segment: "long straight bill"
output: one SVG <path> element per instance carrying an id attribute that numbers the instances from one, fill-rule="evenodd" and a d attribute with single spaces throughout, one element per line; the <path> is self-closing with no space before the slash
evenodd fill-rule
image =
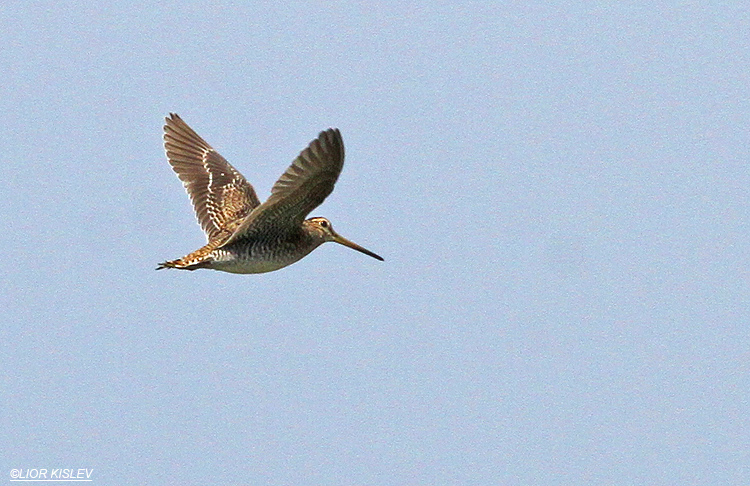
<path id="1" fill-rule="evenodd" d="M 339 235 L 335 235 L 335 237 L 333 241 L 342 245 L 346 246 L 350 248 L 358 251 L 374 258 L 381 261 L 384 261 L 384 259 L 378 255 L 351 241 L 344 238 Z"/>

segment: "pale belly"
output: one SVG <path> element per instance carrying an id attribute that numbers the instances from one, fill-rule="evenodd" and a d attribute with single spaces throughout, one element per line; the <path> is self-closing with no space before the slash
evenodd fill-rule
<path id="1" fill-rule="evenodd" d="M 285 262 L 281 261 L 252 261 L 248 260 L 231 262 L 221 261 L 215 261 L 208 268 L 215 270 L 238 274 L 253 274 L 271 272 L 285 267 L 299 260 L 299 259 Z"/>

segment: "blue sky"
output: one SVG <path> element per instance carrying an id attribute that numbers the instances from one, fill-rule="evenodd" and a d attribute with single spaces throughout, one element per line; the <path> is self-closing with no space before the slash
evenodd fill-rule
<path id="1" fill-rule="evenodd" d="M 690 2 L 608 4 L 443 2 L 217 3 L 6 2 L 0 9 L 0 133 L 4 141 L 0 167 L 0 239 L 7 256 L 0 261 L 0 472 L 8 482 L 12 468 L 93 468 L 93 484 L 324 484 L 328 485 L 455 484 L 750 484 L 750 287 L 749 283 L 750 9 L 738 3 L 704 5 Z M 263 276 L 153 270 L 158 262 L 182 256 L 205 242 L 185 192 L 166 162 L 161 140 L 164 115 L 177 112 L 252 182 L 261 200 L 299 151 L 327 126 L 341 129 L 348 157 L 335 191 L 312 215 L 329 217 L 338 232 L 386 258 L 383 263 L 330 243 L 292 266 Z"/>

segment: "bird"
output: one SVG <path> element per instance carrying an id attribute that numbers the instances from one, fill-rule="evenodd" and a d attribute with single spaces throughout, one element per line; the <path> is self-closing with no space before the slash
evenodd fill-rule
<path id="1" fill-rule="evenodd" d="M 169 268 L 186 270 L 209 269 L 238 274 L 253 274 L 274 271 L 297 262 L 325 242 L 336 242 L 383 262 L 382 257 L 339 235 L 328 219 L 321 217 L 306 218 L 312 210 L 319 206 L 333 190 L 343 166 L 345 151 L 340 131 L 334 127 L 323 131 L 299 155 L 273 186 L 269 198 L 261 204 L 252 185 L 223 157 L 192 129 L 174 112 L 164 119 L 164 147 L 169 164 L 182 182 L 193 205 L 197 219 L 207 238 L 207 244 L 181 258 L 160 263 L 156 270 Z"/>

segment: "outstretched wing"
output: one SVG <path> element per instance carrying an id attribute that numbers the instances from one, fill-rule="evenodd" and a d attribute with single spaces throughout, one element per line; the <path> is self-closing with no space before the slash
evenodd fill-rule
<path id="1" fill-rule="evenodd" d="M 293 230 L 301 225 L 306 216 L 315 208 L 321 204 L 332 191 L 342 169 L 344 160 L 344 144 L 339 130 L 332 128 L 320 133 L 317 139 L 313 140 L 300 154 L 273 186 L 271 196 L 247 218 L 226 243 L 233 241 L 257 230 L 266 231 L 273 229 L 280 231 L 287 229 Z"/>
<path id="2" fill-rule="evenodd" d="M 245 217 L 260 204 L 254 189 L 236 169 L 232 166 L 194 131 L 176 114 L 170 114 L 164 127 L 164 144 L 168 161 L 184 185 L 193 205 L 199 223 L 206 234 L 209 242 L 219 237 L 226 237 L 233 233 Z"/>

